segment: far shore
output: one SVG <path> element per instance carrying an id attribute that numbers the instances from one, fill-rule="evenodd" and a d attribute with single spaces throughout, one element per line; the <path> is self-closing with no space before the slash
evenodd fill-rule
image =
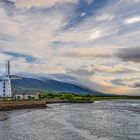
<path id="1" fill-rule="evenodd" d="M 94 103 L 94 101 L 102 101 L 119 100 L 140 100 L 140 96 L 102 96 L 84 95 L 78 95 L 67 93 L 61 93 L 57 94 L 44 94 L 42 98 L 37 100 L 32 99 L 28 100 L 0 100 L 0 111 L 6 111 L 18 109 L 22 109 L 39 108 L 46 108 L 48 103 L 49 104 L 64 103 L 71 103 L 69 104 L 76 103 L 83 103 L 81 104 L 90 103 Z"/>

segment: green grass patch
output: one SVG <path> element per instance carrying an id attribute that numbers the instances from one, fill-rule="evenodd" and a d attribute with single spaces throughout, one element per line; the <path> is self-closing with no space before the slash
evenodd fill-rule
<path id="1" fill-rule="evenodd" d="M 65 93 L 49 92 L 44 92 L 42 98 L 47 99 L 54 99 L 70 101 L 75 102 L 87 102 L 99 100 L 110 100 L 125 99 L 138 99 L 136 100 L 140 99 L 140 96 L 128 96 L 120 95 L 122 96 L 118 95 L 120 96 L 116 95 L 98 96 L 92 95 L 88 94 L 90 95 L 81 95 L 70 93 Z"/>

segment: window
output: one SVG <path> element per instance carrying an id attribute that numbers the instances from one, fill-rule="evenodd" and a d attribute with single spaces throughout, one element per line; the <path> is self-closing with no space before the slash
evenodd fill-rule
<path id="1" fill-rule="evenodd" d="M 39 93 L 39 100 L 42 96 L 41 93 L 40 95 Z"/>
<path id="2" fill-rule="evenodd" d="M 18 99 L 20 99 L 20 96 L 15 97 Z"/>
<path id="3" fill-rule="evenodd" d="M 5 81 L 3 84 L 3 88 L 5 88 Z"/>
<path id="4" fill-rule="evenodd" d="M 33 97 L 29 96 L 28 95 L 28 99 L 31 99 Z"/>

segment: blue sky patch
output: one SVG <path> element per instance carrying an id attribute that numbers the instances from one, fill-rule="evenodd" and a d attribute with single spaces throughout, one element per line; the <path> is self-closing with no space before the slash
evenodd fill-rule
<path id="1" fill-rule="evenodd" d="M 93 15 L 97 13 L 96 12 L 105 6 L 109 0 L 92 0 L 92 2 L 90 3 L 88 3 L 84 0 L 80 0 L 80 2 L 76 5 L 75 6 L 75 15 L 70 19 L 68 24 L 67 24 L 65 28 L 66 28 L 66 29 L 74 26 L 77 25 L 88 17 L 91 16 L 95 16 Z"/>
<path id="2" fill-rule="evenodd" d="M 26 58 L 24 59 L 28 62 L 33 62 L 37 59 L 29 55 L 19 54 L 21 53 L 9 52 L 3 52 L 6 54 L 11 56 L 15 58 Z"/>

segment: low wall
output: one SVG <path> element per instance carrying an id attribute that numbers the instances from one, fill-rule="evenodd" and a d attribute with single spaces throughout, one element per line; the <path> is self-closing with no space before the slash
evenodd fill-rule
<path id="1" fill-rule="evenodd" d="M 10 101 L 6 100 L 2 100 L 4 101 L 0 101 L 0 111 L 6 110 L 19 109 L 34 108 L 39 108 L 46 107 L 46 101 L 44 100 L 12 100 Z"/>

